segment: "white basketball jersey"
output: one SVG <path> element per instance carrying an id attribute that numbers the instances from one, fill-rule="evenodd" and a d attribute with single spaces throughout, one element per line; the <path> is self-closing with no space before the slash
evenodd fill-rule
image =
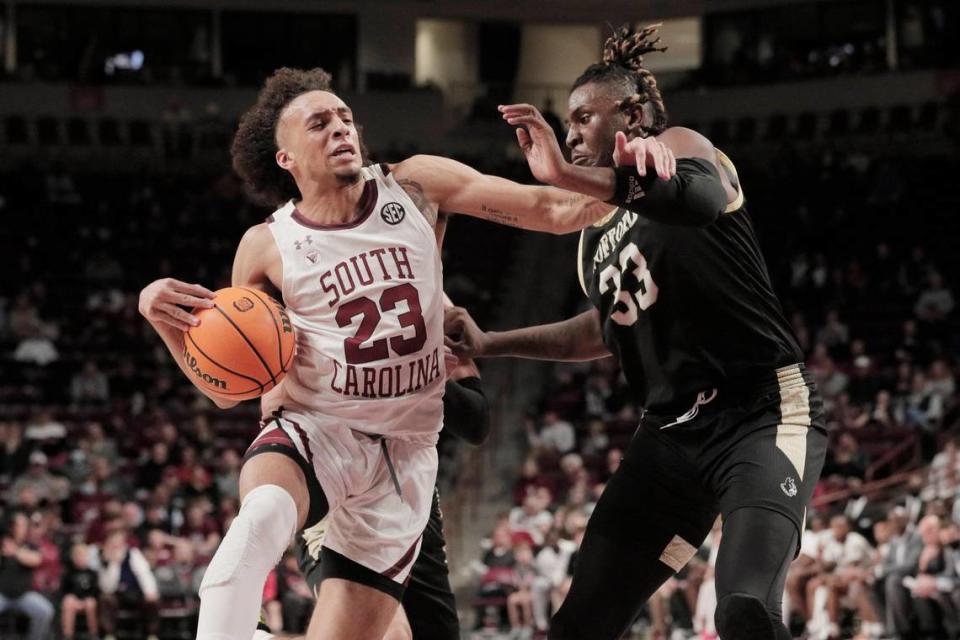
<path id="1" fill-rule="evenodd" d="M 325 422 L 343 425 L 362 432 L 435 442 L 442 425 L 442 398 L 446 376 L 443 352 L 443 311 L 442 266 L 433 228 L 383 164 L 362 169 L 366 181 L 357 219 L 345 225 L 318 225 L 304 218 L 291 201 L 276 211 L 267 222 L 283 259 L 282 296 L 297 335 L 297 352 L 278 398 L 271 398 L 270 403 L 312 412 L 321 427 Z"/>

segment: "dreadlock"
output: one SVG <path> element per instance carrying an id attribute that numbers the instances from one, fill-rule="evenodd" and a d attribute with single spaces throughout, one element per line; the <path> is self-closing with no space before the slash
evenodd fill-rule
<path id="1" fill-rule="evenodd" d="M 660 24 L 650 25 L 636 32 L 630 23 L 618 28 L 606 41 L 603 48 L 603 61 L 590 65 L 574 83 L 572 90 L 591 82 L 604 82 L 621 83 L 631 94 L 619 102 L 618 107 L 623 113 L 628 113 L 649 102 L 653 109 L 653 124 L 646 128 L 640 121 L 629 131 L 633 135 L 657 135 L 665 129 L 667 124 L 667 112 L 653 74 L 643 66 L 643 56 L 648 53 L 666 51 L 667 46 L 658 46 L 661 38 L 656 35 Z"/>
<path id="2" fill-rule="evenodd" d="M 265 205 L 274 206 L 301 195 L 290 173 L 276 163 L 276 128 L 281 114 L 288 104 L 301 94 L 316 90 L 331 91 L 331 75 L 320 68 L 305 70 L 284 67 L 277 70 L 268 79 L 259 94 L 255 105 L 242 116 L 231 147 L 233 167 L 242 179 L 249 194 L 253 199 Z"/>

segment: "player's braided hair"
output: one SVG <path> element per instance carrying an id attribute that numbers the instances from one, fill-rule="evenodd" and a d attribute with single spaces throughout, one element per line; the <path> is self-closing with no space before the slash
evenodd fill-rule
<path id="1" fill-rule="evenodd" d="M 603 48 L 603 60 L 588 67 L 574 83 L 572 90 L 591 82 L 617 82 L 625 84 L 625 89 L 633 92 L 618 103 L 620 110 L 628 113 L 649 102 L 653 109 L 653 122 L 649 127 L 643 126 L 639 120 L 629 133 L 635 136 L 657 135 L 665 129 L 667 124 L 667 112 L 654 75 L 643 66 L 643 56 L 648 53 L 666 51 L 667 46 L 659 46 L 660 38 L 657 34 L 660 24 L 649 25 L 636 32 L 631 24 L 625 24 L 618 29 L 606 41 Z"/>
<path id="2" fill-rule="evenodd" d="M 314 90 L 331 91 L 331 75 L 320 68 L 305 70 L 284 67 L 276 70 L 267 80 L 257 99 L 255 105 L 242 116 L 231 147 L 232 163 L 235 170 L 242 179 L 251 198 L 264 205 L 277 206 L 293 197 L 298 199 L 301 195 L 291 174 L 276 163 L 277 146 L 276 137 L 276 128 L 281 114 L 288 104 L 301 94 Z"/>

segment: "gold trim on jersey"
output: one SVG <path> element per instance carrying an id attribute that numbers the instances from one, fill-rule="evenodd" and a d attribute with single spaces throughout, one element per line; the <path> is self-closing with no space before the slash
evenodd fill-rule
<path id="1" fill-rule="evenodd" d="M 585 278 L 583 270 L 583 254 L 584 238 L 586 229 L 581 231 L 578 249 L 577 269 L 579 281 L 584 294 L 589 298 L 589 294 L 585 282 Z M 597 228 L 602 228 L 611 220 L 620 209 L 620 207 L 616 207 L 601 219 L 593 224 L 592 227 Z"/>
<path id="2" fill-rule="evenodd" d="M 745 197 L 736 167 L 726 154 L 719 149 L 715 149 L 719 163 L 726 169 L 736 178 L 738 178 L 736 188 L 737 192 L 737 196 L 734 201 L 728 204 L 724 213 L 731 213 L 737 211 L 744 205 Z"/>
<path id="3" fill-rule="evenodd" d="M 586 287 L 583 266 L 583 251 L 585 230 L 581 230 L 578 246 L 577 265 L 578 278 L 582 289 L 585 295 L 589 298 L 589 294 Z"/>
<path id="4" fill-rule="evenodd" d="M 606 225 L 620 209 L 620 207 L 616 207 L 601 219 L 592 225 L 595 228 L 600 228 Z"/>

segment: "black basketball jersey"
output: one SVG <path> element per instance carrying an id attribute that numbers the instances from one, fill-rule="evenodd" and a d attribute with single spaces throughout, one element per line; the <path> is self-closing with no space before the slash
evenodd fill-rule
<path id="1" fill-rule="evenodd" d="M 637 403 L 655 413 L 686 411 L 702 390 L 743 384 L 771 373 L 777 368 L 801 361 L 803 357 L 772 288 L 742 193 L 717 221 L 705 227 L 688 227 L 658 223 L 621 208 L 581 233 L 579 252 L 581 286 L 600 313 L 605 344 L 618 359 Z M 733 165 L 718 151 L 718 156 L 735 176 Z"/>

